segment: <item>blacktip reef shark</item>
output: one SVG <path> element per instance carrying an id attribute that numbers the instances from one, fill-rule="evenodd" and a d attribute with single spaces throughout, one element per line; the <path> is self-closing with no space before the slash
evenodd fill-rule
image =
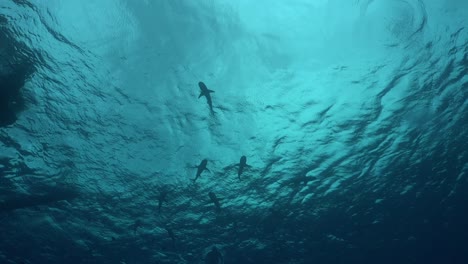
<path id="1" fill-rule="evenodd" d="M 210 93 L 214 93 L 214 91 L 207 88 L 207 87 L 204 83 L 200 81 L 198 84 L 200 89 L 200 94 L 198 98 L 205 96 L 211 112 L 213 114 L 215 113 L 213 109 L 212 103 L 212 99 Z"/>
<path id="2" fill-rule="evenodd" d="M 172 242 L 172 247 L 175 248 L 175 244 L 176 240 L 175 235 L 172 229 L 168 227 L 165 227 L 165 229 Z"/>
<path id="3" fill-rule="evenodd" d="M 161 213 L 161 209 L 164 202 L 167 202 L 167 197 L 168 191 L 166 190 L 161 190 L 158 197 L 158 213 Z"/>
<path id="4" fill-rule="evenodd" d="M 241 156 L 239 164 L 238 173 L 238 178 L 240 181 L 240 177 L 246 167 L 248 166 L 246 162 L 246 156 Z"/>
<path id="5" fill-rule="evenodd" d="M 208 194 L 211 201 L 215 206 L 216 207 L 216 211 L 219 212 L 221 210 L 220 201 L 221 199 L 216 196 L 213 192 L 209 192 L 209 194 Z"/>
<path id="6" fill-rule="evenodd" d="M 196 176 L 194 180 L 195 182 L 201 175 L 201 174 L 204 170 L 208 170 L 209 172 L 209 169 L 207 167 L 207 161 L 208 163 L 207 159 L 203 159 L 200 164 L 200 165 L 197 166 L 197 171 Z"/>
<path id="7" fill-rule="evenodd" d="M 132 226 L 134 234 L 135 235 L 136 235 L 138 228 L 142 227 L 143 222 L 142 221 L 138 219 L 139 220 L 136 220 Z"/>

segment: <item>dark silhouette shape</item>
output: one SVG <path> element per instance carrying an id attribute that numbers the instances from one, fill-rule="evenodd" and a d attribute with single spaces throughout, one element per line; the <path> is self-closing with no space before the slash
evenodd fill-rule
<path id="1" fill-rule="evenodd" d="M 240 181 L 240 177 L 246 167 L 248 166 L 246 162 L 246 156 L 242 156 L 240 159 L 238 173 L 238 178 Z"/>
<path id="2" fill-rule="evenodd" d="M 162 190 L 159 195 L 158 198 L 158 212 L 161 213 L 161 210 L 163 202 L 167 202 L 167 197 L 168 191 L 166 190 Z"/>
<path id="3" fill-rule="evenodd" d="M 210 170 L 206 167 L 207 165 L 207 161 L 208 163 L 207 159 L 203 159 L 200 164 L 201 165 L 197 166 L 197 171 L 196 176 L 194 180 L 195 181 L 199 178 L 201 174 L 204 170 L 208 170 L 208 171 Z"/>
<path id="4" fill-rule="evenodd" d="M 175 235 L 173 231 L 173 230 L 168 227 L 166 227 L 165 230 L 166 230 L 168 235 L 171 239 L 172 243 L 172 247 L 175 248 L 175 244 L 176 240 Z"/>
<path id="5" fill-rule="evenodd" d="M 28 67 L 28 65 L 15 65 L 11 70 L 12 72 L 5 73 L 0 71 L 0 126 L 7 126 L 13 124 L 17 118 L 16 113 L 20 111 L 24 108 L 24 100 L 22 96 L 21 89 L 24 85 L 25 81 L 29 76 L 31 71 Z"/>
<path id="6" fill-rule="evenodd" d="M 45 205 L 51 203 L 59 201 L 67 200 L 69 201 L 79 196 L 79 194 L 76 190 L 72 189 L 58 189 L 46 194 L 36 195 L 19 196 L 14 198 L 5 200 L 0 203 L 0 212 L 8 212 L 13 211 L 19 209 L 32 207 L 41 205 Z"/>
<path id="7" fill-rule="evenodd" d="M 30 58 L 24 54 L 29 54 L 27 47 L 23 46 L 14 39 L 10 35 L 7 31 L 3 31 L 0 25 L 0 108 L 0 127 L 11 125 L 17 120 L 17 113 L 24 109 L 25 102 L 21 90 L 29 76 L 36 70 Z M 6 19 L 1 22 L 6 24 L 9 22 Z"/>
<path id="8" fill-rule="evenodd" d="M 221 209 L 220 202 L 221 199 L 216 196 L 213 192 L 209 192 L 209 197 L 211 201 L 215 206 L 216 208 L 216 210 L 218 213 Z"/>
<path id="9" fill-rule="evenodd" d="M 208 264 L 224 264 L 224 259 L 222 255 L 218 249 L 216 248 L 218 247 L 213 246 L 211 251 L 205 256 L 205 263 Z"/>
<path id="10" fill-rule="evenodd" d="M 133 228 L 134 234 L 135 236 L 138 229 L 139 228 L 141 227 L 143 223 L 142 222 L 142 221 L 138 219 L 139 220 L 136 220 L 132 226 Z"/>
<path id="11" fill-rule="evenodd" d="M 211 112 L 212 114 L 216 113 L 213 111 L 212 100 L 210 93 L 214 93 L 214 91 L 207 88 L 207 87 L 204 83 L 200 81 L 198 84 L 200 89 L 200 94 L 198 98 L 205 96 Z"/>

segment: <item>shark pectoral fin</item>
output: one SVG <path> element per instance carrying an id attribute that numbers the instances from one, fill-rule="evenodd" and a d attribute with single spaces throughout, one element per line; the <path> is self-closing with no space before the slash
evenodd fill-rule
<path id="1" fill-rule="evenodd" d="M 190 164 L 191 163 L 186 163 L 185 167 L 186 169 L 189 168 L 198 168 L 198 166 Z"/>
<path id="2" fill-rule="evenodd" d="M 203 92 L 199 94 L 201 95 L 198 96 L 198 98 L 201 98 L 203 96 Z"/>
<path id="3" fill-rule="evenodd" d="M 213 93 L 216 91 L 210 90 L 208 88 L 208 92 Z"/>
<path id="4" fill-rule="evenodd" d="M 207 168 L 204 169 L 206 170 L 211 173 L 213 173 Z"/>
<path id="5" fill-rule="evenodd" d="M 223 167 L 223 170 L 226 171 L 233 169 L 231 168 L 236 168 L 234 167 L 238 165 L 236 164 L 233 164 Z"/>

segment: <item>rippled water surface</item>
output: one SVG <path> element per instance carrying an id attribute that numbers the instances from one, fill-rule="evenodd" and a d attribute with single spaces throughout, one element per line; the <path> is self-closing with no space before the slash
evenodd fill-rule
<path id="1" fill-rule="evenodd" d="M 313 1 L 246 1 L 144 1 L 118 0 L 84 1 L 1 0 L 0 13 L 0 263 L 204 263 L 205 256 L 215 245 L 229 263 L 468 263 L 467 243 L 468 161 L 468 1 L 417 0 Z M 199 81 L 206 84 L 214 111 L 210 111 L 206 94 L 200 95 Z M 241 156 L 246 156 L 246 165 L 240 163 Z"/>

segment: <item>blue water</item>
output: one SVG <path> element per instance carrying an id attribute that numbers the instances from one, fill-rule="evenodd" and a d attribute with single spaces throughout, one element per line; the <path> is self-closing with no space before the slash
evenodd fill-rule
<path id="1" fill-rule="evenodd" d="M 47 0 L 0 0 L 0 263 L 120 263 L 202 263 L 213 246 L 218 248 L 226 263 L 273 263 L 283 264 L 338 263 L 468 263 L 468 2 L 463 0 L 363 0 L 217 1 Z M 211 90 L 212 112 L 198 85 L 201 80 Z M 239 177 L 239 161 L 244 154 L 247 163 Z M 205 158 L 207 171 L 200 163 Z"/>

